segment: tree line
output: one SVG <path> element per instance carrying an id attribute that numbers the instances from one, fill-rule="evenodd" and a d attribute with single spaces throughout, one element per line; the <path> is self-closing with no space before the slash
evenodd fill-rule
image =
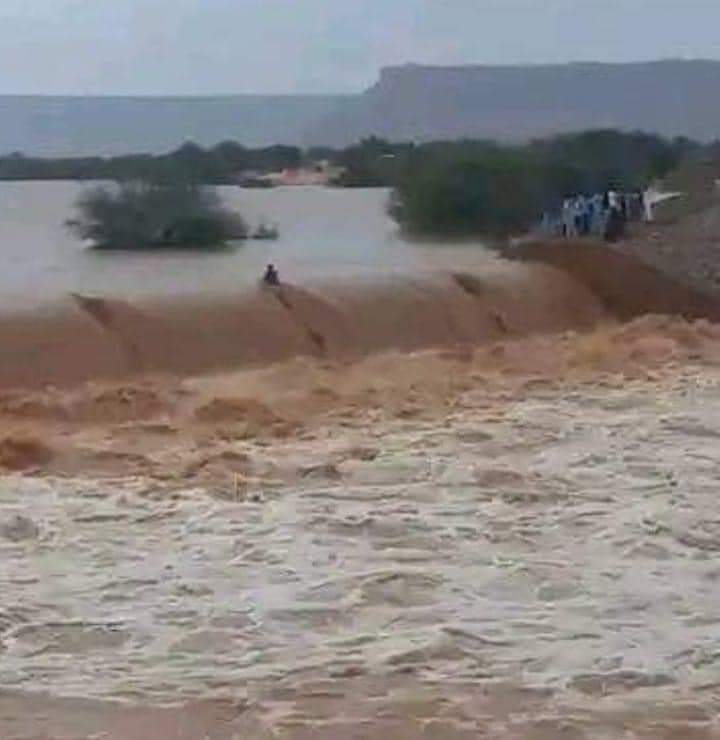
<path id="1" fill-rule="evenodd" d="M 402 142 L 394 143 L 373 136 L 343 149 L 319 147 L 308 149 L 282 145 L 253 149 L 228 141 L 206 149 L 190 142 L 167 154 L 55 159 L 27 157 L 17 153 L 0 158 L 0 180 L 108 180 L 162 184 L 217 185 L 235 183 L 240 172 L 271 172 L 327 160 L 338 167 L 341 173 L 334 184 L 341 187 L 384 187 L 392 189 L 389 211 L 406 233 L 465 236 L 478 235 L 504 236 L 522 232 L 539 219 L 544 211 L 555 209 L 568 195 L 601 192 L 608 189 L 628 191 L 644 187 L 678 167 L 681 162 L 718 154 L 720 144 L 704 146 L 684 138 L 669 140 L 648 133 L 596 130 L 535 140 L 524 144 L 505 145 L 483 140 L 442 141 L 423 143 Z"/>
<path id="2" fill-rule="evenodd" d="M 432 145 L 403 165 L 395 182 L 390 207 L 391 214 L 406 232 L 424 235 L 503 237 L 522 234 L 541 219 L 543 213 L 558 209 L 565 198 L 579 194 L 591 195 L 611 190 L 630 192 L 645 188 L 653 182 L 664 177 L 686 159 L 699 156 L 708 151 L 699 145 L 683 139 L 668 141 L 657 136 L 641 133 L 624 133 L 608 130 L 561 136 L 517 146 L 500 146 L 491 142 L 460 142 Z"/>
<path id="3" fill-rule="evenodd" d="M 153 182 L 158 184 L 182 182 L 209 185 L 233 184 L 239 172 L 248 170 L 267 172 L 299 167 L 303 160 L 303 151 L 296 147 L 279 145 L 256 149 L 248 148 L 236 142 L 227 141 L 210 148 L 204 148 L 192 142 L 187 142 L 174 151 L 163 155 L 137 154 L 109 157 L 38 158 L 15 153 L 0 158 L 0 180 L 101 180 Z"/>

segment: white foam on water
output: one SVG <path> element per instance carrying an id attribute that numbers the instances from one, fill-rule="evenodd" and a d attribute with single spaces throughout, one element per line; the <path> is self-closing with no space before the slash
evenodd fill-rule
<path id="1" fill-rule="evenodd" d="M 716 419 L 720 405 L 719 379 L 709 373 L 701 385 L 690 376 L 665 389 L 637 381 L 614 389 L 587 386 L 567 395 L 547 392 L 510 404 L 501 418 L 460 404 L 444 425 L 398 423 L 374 432 L 379 457 L 340 465 L 340 480 L 309 477 L 296 487 L 272 489 L 246 503 L 219 502 L 200 490 L 183 490 L 172 500 L 147 496 L 149 481 L 92 482 L 5 478 L 0 485 L 0 521 L 10 526 L 0 538 L 0 592 L 1 685 L 59 695 L 169 702 L 282 681 L 296 687 L 311 679 L 357 673 L 389 678 L 403 671 L 441 685 L 489 681 L 552 689 L 569 706 L 599 696 L 662 702 L 683 696 L 708 709 L 713 700 L 702 688 L 717 682 L 720 625 L 718 484 Z M 295 455 L 323 443 L 322 439 L 276 443 L 295 446 Z"/>

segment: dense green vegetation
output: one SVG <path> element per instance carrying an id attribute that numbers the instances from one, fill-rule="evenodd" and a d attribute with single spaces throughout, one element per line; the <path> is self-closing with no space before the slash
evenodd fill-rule
<path id="1" fill-rule="evenodd" d="M 218 197 L 212 190 L 185 184 L 163 185 L 129 181 L 114 188 L 100 187 L 89 190 L 82 194 L 77 203 L 78 217 L 67 224 L 80 238 L 91 241 L 97 249 L 147 249 L 172 247 L 183 248 L 215 248 L 230 239 L 240 239 L 246 236 L 247 230 L 242 218 L 223 207 Z"/>
<path id="2" fill-rule="evenodd" d="M 671 171 L 686 157 L 698 155 L 702 148 L 685 140 L 667 141 L 655 136 L 639 133 L 626 134 L 615 131 L 594 131 L 533 142 L 524 146 L 506 147 L 480 142 L 437 143 L 417 148 L 409 162 L 398 175 L 391 200 L 390 213 L 409 234 L 462 236 L 483 235 L 502 237 L 521 234 L 539 220 L 544 212 L 558 208 L 565 197 L 582 193 L 590 195 L 610 189 L 630 191 L 642 188 Z"/>
<path id="3" fill-rule="evenodd" d="M 702 146 L 686 139 L 667 140 L 645 133 L 624 133 L 613 130 L 597 130 L 534 141 L 524 145 L 502 146 L 490 141 L 468 140 L 419 144 L 389 142 L 373 136 L 345 149 L 317 148 L 304 151 L 296 147 L 278 146 L 254 150 L 229 141 L 207 149 L 188 142 L 172 153 L 156 156 L 139 154 L 112 158 L 38 159 L 15 154 L 0 158 L 0 179 L 53 179 L 137 181 L 160 184 L 196 183 L 209 184 L 237 183 L 240 177 L 261 186 L 269 183 L 250 174 L 290 169 L 326 160 L 342 169 L 335 185 L 343 187 L 392 187 L 390 212 L 407 233 L 453 235 L 505 235 L 523 232 L 547 210 L 556 209 L 564 197 L 581 193 L 590 194 L 612 188 L 622 190 L 640 189 L 685 162 L 713 156 L 716 160 L 720 145 Z"/>
<path id="4" fill-rule="evenodd" d="M 344 187 L 390 187 L 396 182 L 400 174 L 409 164 L 416 150 L 416 146 L 411 143 L 394 144 L 375 137 L 371 137 L 338 152 L 325 152 L 325 158 L 342 167 L 344 171 L 335 184 Z"/>
<path id="5" fill-rule="evenodd" d="M 352 187 L 392 187 L 420 167 L 476 159 L 491 152 L 513 152 L 512 157 L 520 155 L 528 161 L 552 162 L 553 166 L 552 178 L 574 190 L 597 188 L 598 183 L 613 180 L 624 183 L 633 183 L 650 175 L 664 172 L 676 162 L 679 155 L 699 149 L 699 145 L 683 140 L 668 142 L 655 136 L 640 133 L 628 134 L 607 130 L 556 137 L 514 148 L 500 147 L 491 142 L 479 141 L 436 142 L 423 144 L 393 143 L 373 136 L 345 149 L 315 147 L 304 151 L 297 147 L 279 145 L 258 149 L 248 148 L 229 140 L 210 148 L 203 148 L 190 141 L 171 153 L 160 155 L 139 154 L 111 157 L 60 158 L 56 159 L 36 158 L 17 153 L 0 157 L 0 180 L 144 180 L 158 182 L 194 182 L 206 184 L 234 183 L 241 172 L 263 173 L 295 168 L 325 159 L 345 170 L 337 184 Z"/>
<path id="6" fill-rule="evenodd" d="M 236 183 L 241 173 L 267 173 L 291 169 L 325 160 L 345 168 L 345 173 L 337 183 L 341 186 L 354 187 L 387 187 L 393 183 L 399 166 L 415 148 L 412 144 L 394 144 L 373 137 L 342 150 L 318 147 L 304 151 L 296 147 L 278 145 L 260 149 L 247 148 L 235 142 L 227 141 L 207 149 L 190 142 L 167 154 L 159 155 L 140 154 L 112 157 L 57 158 L 36 158 L 17 153 L 0 157 L 0 180 L 101 180 L 128 181 L 141 179 L 161 183 L 184 181 L 215 185 Z"/>
<path id="7" fill-rule="evenodd" d="M 259 149 L 250 149 L 229 140 L 209 149 L 205 149 L 193 143 L 187 143 L 171 153 L 157 156 L 141 154 L 114 157 L 66 158 L 52 159 L 28 157 L 17 153 L 0 158 L 0 180 L 114 180 L 118 181 L 141 180 L 163 183 L 192 182 L 216 185 L 233 183 L 238 173 L 242 171 L 268 172 L 300 166 L 303 156 L 302 151 L 296 147 L 276 146 Z"/>
<path id="8" fill-rule="evenodd" d="M 390 209 L 391 214 L 406 231 L 417 234 L 463 236 L 481 233 L 500 235 L 506 231 L 522 231 L 537 218 L 537 206 L 542 200 L 543 183 L 537 162 L 531 160 L 514 150 L 505 150 L 489 145 L 459 144 L 453 147 L 443 147 L 413 162 L 400 177 L 392 195 Z"/>

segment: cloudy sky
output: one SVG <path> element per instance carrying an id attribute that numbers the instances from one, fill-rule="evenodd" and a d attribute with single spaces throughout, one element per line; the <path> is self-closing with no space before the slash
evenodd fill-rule
<path id="1" fill-rule="evenodd" d="M 492 64 L 558 62 L 573 60 L 624 61 L 663 58 L 720 58 L 720 0 L 0 0 L 0 93 L 99 94 L 144 94 L 356 92 L 370 85 L 383 65 L 411 62 L 439 64 L 482 63 Z"/>

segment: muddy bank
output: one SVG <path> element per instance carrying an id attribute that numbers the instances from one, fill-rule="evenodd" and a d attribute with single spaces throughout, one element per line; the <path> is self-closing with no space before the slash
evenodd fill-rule
<path id="1" fill-rule="evenodd" d="M 711 295 L 720 296 L 720 207 L 716 183 L 717 173 L 713 167 L 704 175 L 707 179 L 703 188 L 699 191 L 691 185 L 689 196 L 668 203 L 666 208 L 659 215 L 659 223 L 650 224 L 639 230 L 617 246 L 621 251 L 635 256 L 656 267 L 667 274 L 674 276 Z M 679 189 L 684 189 L 688 183 L 682 183 Z"/>
<path id="2" fill-rule="evenodd" d="M 627 320 L 646 314 L 661 314 L 686 317 L 690 319 L 704 318 L 720 321 L 720 298 L 697 289 L 648 263 L 645 259 L 653 248 L 652 244 L 647 245 L 642 258 L 622 251 L 625 245 L 621 244 L 615 249 L 603 243 L 579 240 L 575 241 L 559 240 L 528 243 L 508 250 L 506 256 L 510 259 L 529 264 L 545 265 L 561 271 L 591 292 L 611 315 L 620 320 Z M 682 270 L 675 270 L 676 274 L 682 274 Z"/>

